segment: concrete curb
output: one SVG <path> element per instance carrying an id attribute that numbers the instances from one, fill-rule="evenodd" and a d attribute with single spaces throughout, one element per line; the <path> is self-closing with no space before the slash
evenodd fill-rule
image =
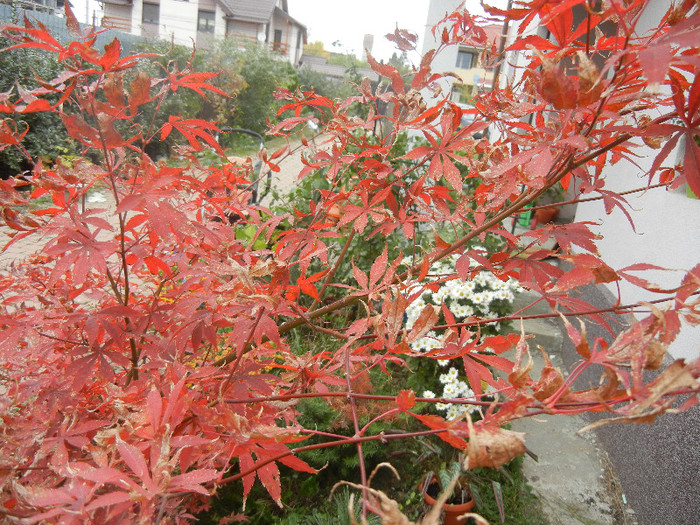
<path id="1" fill-rule="evenodd" d="M 658 417 L 654 424 L 612 424 L 597 428 L 594 432 L 596 437 L 610 457 L 611 463 L 620 481 L 620 486 L 629 507 L 633 508 L 640 525 L 700 525 L 700 407 L 696 406 L 681 414 L 668 414 Z M 610 307 L 615 301 L 603 287 L 589 286 L 582 289 L 581 298 L 596 307 Z M 579 358 L 571 342 L 565 338 L 562 350 L 562 357 L 567 368 L 571 369 Z M 589 338 L 600 337 L 610 342 L 614 337 L 598 324 L 587 322 L 586 327 Z M 616 333 L 629 323 L 628 317 L 612 315 L 611 326 Z M 582 380 L 597 383 L 598 376 L 592 371 L 587 375 L 582 376 Z M 587 416 L 588 423 L 603 418 L 606 414 L 594 415 Z"/>
<path id="2" fill-rule="evenodd" d="M 610 488 L 614 486 L 614 474 L 609 467 L 608 458 L 593 433 L 577 434 L 589 422 L 581 416 L 554 415 L 523 419 L 512 424 L 514 430 L 526 433 L 526 446 L 539 457 L 537 462 L 530 458 L 526 458 L 523 467 L 524 474 L 539 499 L 544 514 L 550 525 L 614 525 L 626 523 L 615 519 L 616 509 L 621 506 L 620 497 Z M 537 378 L 544 364 L 542 350 L 546 352 L 553 365 L 567 373 L 561 353 L 565 338 L 556 318 L 523 320 L 523 328 L 526 334 L 535 335 L 528 342 L 534 364 L 531 376 Z M 524 292 L 517 297 L 515 304 L 516 311 L 536 300 L 539 296 L 531 292 Z M 551 313 L 550 307 L 542 302 L 524 311 L 523 315 Z M 514 333 L 520 331 L 517 321 L 511 329 Z"/>

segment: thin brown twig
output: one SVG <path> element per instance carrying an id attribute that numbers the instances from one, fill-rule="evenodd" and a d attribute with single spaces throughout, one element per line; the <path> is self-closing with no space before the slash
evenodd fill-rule
<path id="1" fill-rule="evenodd" d="M 261 307 L 255 320 L 249 332 L 248 338 L 239 351 L 236 360 L 231 368 L 230 372 L 221 389 L 222 393 L 226 391 L 239 365 L 244 354 L 247 353 L 246 350 L 250 345 L 256 329 L 265 312 L 264 308 Z"/>
<path id="2" fill-rule="evenodd" d="M 318 293 L 319 299 L 315 299 L 309 309 L 309 312 L 313 311 L 323 298 L 325 292 L 332 279 L 343 261 L 346 254 L 355 235 L 355 231 L 353 227 L 333 267 L 326 277 L 322 286 Z"/>

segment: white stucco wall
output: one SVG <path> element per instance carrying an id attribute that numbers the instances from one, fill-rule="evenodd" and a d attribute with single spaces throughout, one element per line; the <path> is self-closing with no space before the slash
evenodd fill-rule
<path id="1" fill-rule="evenodd" d="M 700 263 L 700 200 L 686 197 L 685 188 L 668 192 L 664 187 L 626 196 L 635 225 L 634 231 L 624 214 L 617 209 L 607 216 L 601 201 L 578 204 L 575 221 L 590 221 L 598 223 L 591 229 L 603 237 L 598 243 L 600 255 L 613 268 L 620 269 L 642 262 L 670 269 L 687 270 Z M 640 167 L 648 168 L 653 160 L 654 151 L 646 148 L 646 156 L 636 160 L 639 167 L 625 161 L 604 169 L 607 190 L 623 191 L 644 186 L 646 179 Z M 678 358 L 694 358 L 700 356 L 700 327 L 684 326 L 682 332 L 669 349 L 672 356 Z M 665 287 L 672 288 L 678 285 L 684 275 L 683 271 L 646 271 L 633 274 Z M 626 304 L 656 299 L 665 296 L 648 292 L 625 281 L 620 281 L 621 303 Z M 611 292 L 617 294 L 616 282 L 607 285 Z M 670 164 L 682 153 L 678 152 L 666 164 Z"/>
<path id="2" fill-rule="evenodd" d="M 455 11 L 464 4 L 464 0 L 430 0 L 426 24 L 425 32 L 422 39 L 423 45 L 422 55 L 432 49 L 436 49 L 440 43 L 439 39 L 440 35 L 438 33 L 436 38 L 432 33 L 433 26 L 443 19 L 446 15 Z M 450 46 L 439 53 L 435 57 L 432 64 L 432 70 L 437 73 L 453 72 L 456 66 L 458 50 L 458 46 Z M 453 79 L 449 77 L 440 80 L 439 82 L 444 93 L 449 94 L 453 83 Z M 424 90 L 422 93 L 428 105 L 431 104 L 430 90 Z"/>
<path id="3" fill-rule="evenodd" d="M 613 268 L 621 269 L 637 263 L 646 263 L 678 270 L 674 272 L 650 271 L 634 274 L 647 280 L 669 288 L 677 287 L 686 271 L 700 263 L 700 200 L 687 198 L 684 188 L 672 191 L 659 188 L 626 196 L 635 225 L 634 230 L 624 215 L 618 208 L 607 216 L 602 200 L 577 205 L 574 221 L 593 221 L 592 230 L 601 236 L 598 244 L 601 257 Z M 606 167 L 603 172 L 606 182 L 606 189 L 619 192 L 640 188 L 647 183 L 646 174 L 657 151 L 643 145 L 635 153 L 640 155 L 634 163 L 623 161 Z M 700 356 L 700 328 L 684 325 L 680 334 L 668 350 L 673 357 L 691 359 Z M 641 34 L 657 25 L 662 16 L 667 12 L 670 0 L 656 0 L 643 14 L 637 27 Z M 620 303 L 629 304 L 652 300 L 662 297 L 625 282 L 619 282 Z M 502 88 L 508 78 L 512 83 L 527 60 L 523 52 L 510 52 L 505 62 L 515 67 L 504 67 L 499 80 Z M 673 166 L 681 160 L 683 152 L 680 148 L 671 154 L 664 165 Z M 541 37 L 546 34 L 533 22 L 523 35 L 540 31 Z M 617 297 L 618 283 L 605 285 Z M 512 30 L 507 44 L 511 44 L 514 38 Z"/>
<path id="4" fill-rule="evenodd" d="M 602 258 L 614 268 L 619 269 L 641 262 L 678 270 L 674 272 L 648 271 L 634 274 L 660 285 L 671 288 L 678 285 L 684 274 L 682 270 L 689 270 L 700 262 L 700 200 L 688 198 L 683 188 L 671 192 L 661 188 L 626 196 L 632 210 L 635 226 L 634 231 L 625 217 L 618 209 L 606 216 L 602 202 L 580 203 L 576 213 L 576 221 L 593 221 L 600 224 L 592 229 L 604 237 L 599 241 L 599 250 Z M 651 166 L 656 151 L 646 146 L 635 151 L 642 157 L 634 160 L 639 166 L 624 161 L 605 168 L 606 188 L 615 191 L 631 190 L 642 186 L 646 183 L 645 171 Z M 692 359 L 700 356 L 700 328 L 685 325 L 677 339 L 668 349 L 673 357 Z M 669 0 L 658 0 L 651 4 L 641 18 L 638 27 L 640 33 L 655 26 L 668 9 Z M 633 303 L 662 297 L 621 281 L 620 286 L 622 303 Z M 670 166 L 681 163 L 684 145 L 680 145 L 663 165 Z M 615 283 L 607 285 L 612 292 L 618 293 Z"/>
<path id="5" fill-rule="evenodd" d="M 179 0 L 160 0 L 160 22 L 159 32 L 160 38 L 167 39 L 173 38 L 174 43 L 191 47 L 196 40 L 197 36 L 197 32 L 198 2 L 191 2 Z"/>

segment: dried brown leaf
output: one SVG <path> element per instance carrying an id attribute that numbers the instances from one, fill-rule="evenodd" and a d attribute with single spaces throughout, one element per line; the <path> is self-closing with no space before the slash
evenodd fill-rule
<path id="1" fill-rule="evenodd" d="M 673 399 L 663 399 L 666 394 L 685 389 L 698 389 L 700 385 L 694 375 L 696 365 L 693 363 L 687 364 L 681 359 L 675 361 L 656 377 L 653 381 L 648 384 L 639 398 L 617 411 L 618 417 L 602 420 L 587 426 L 580 430 L 579 433 L 607 424 L 615 422 L 632 423 L 652 423 L 659 414 L 677 412 L 678 410 L 673 408 Z"/>
<path id="2" fill-rule="evenodd" d="M 533 385 L 533 393 L 535 398 L 542 401 L 548 398 L 557 392 L 561 388 L 564 383 L 564 378 L 562 372 L 557 368 L 553 366 L 545 350 L 541 347 L 539 347 L 545 363 L 541 373 L 539 381 Z"/>
<path id="3" fill-rule="evenodd" d="M 524 327 L 521 322 L 521 336 L 516 347 L 516 357 L 513 368 L 513 371 L 509 374 L 508 379 L 511 384 L 517 388 L 525 388 L 531 379 L 529 374 L 533 366 L 532 358 L 529 352 L 529 347 L 526 340 L 526 336 L 524 332 Z M 528 361 L 526 365 L 521 364 L 525 355 L 527 355 Z"/>
<path id="4" fill-rule="evenodd" d="M 452 494 L 460 478 L 459 474 L 454 476 L 450 483 L 444 489 L 429 512 L 416 522 L 409 520 L 401 511 L 398 503 L 387 496 L 384 492 L 357 484 L 345 481 L 340 482 L 335 484 L 331 491 L 331 496 L 338 486 L 346 485 L 361 491 L 365 490 L 368 495 L 368 503 L 376 514 L 380 516 L 382 525 L 442 525 L 442 508 Z M 352 525 L 358 525 L 354 515 L 354 495 L 351 495 L 348 504 L 348 511 Z M 480 514 L 468 513 L 463 516 L 473 518 L 478 525 L 490 525 Z M 371 481 L 379 468 L 383 467 L 388 468 L 398 477 L 398 473 L 390 463 L 381 463 L 373 471 L 369 479 Z M 362 525 L 369 525 L 364 515 L 361 519 Z"/>
<path id="5" fill-rule="evenodd" d="M 644 352 L 645 363 L 644 368 L 651 370 L 658 370 L 662 365 L 667 352 L 667 347 L 661 342 L 653 338 L 645 347 Z"/>
<path id="6" fill-rule="evenodd" d="M 578 66 L 579 88 L 579 105 L 586 105 L 599 100 L 603 87 L 598 69 L 591 59 L 583 52 L 579 50 L 578 57 L 579 62 Z"/>
<path id="7" fill-rule="evenodd" d="M 372 506 L 374 511 L 380 516 L 382 525 L 416 525 L 411 521 L 401 512 L 398 503 L 387 496 L 384 492 L 357 484 L 345 481 L 342 481 L 335 484 L 331 491 L 331 495 L 336 488 L 342 485 L 346 485 L 361 491 L 366 491 L 369 500 L 368 503 Z M 355 498 L 351 497 L 347 507 L 350 514 L 353 525 L 357 525 L 354 519 L 354 511 L 353 507 L 354 499 Z M 366 518 L 361 517 L 362 525 L 368 525 Z"/>
<path id="8" fill-rule="evenodd" d="M 618 375 L 613 370 L 606 368 L 601 376 L 600 385 L 596 388 L 575 392 L 568 392 L 563 395 L 560 400 L 561 402 L 578 403 L 600 403 L 607 404 L 607 400 L 624 395 L 626 391 L 619 389 L 620 381 Z"/>
<path id="9" fill-rule="evenodd" d="M 439 320 L 439 308 L 434 305 L 429 304 L 424 307 L 406 338 L 406 342 L 410 344 L 420 339 L 432 329 Z"/>
<path id="10" fill-rule="evenodd" d="M 586 359 L 591 358 L 591 351 L 587 340 L 585 324 L 580 319 L 580 325 L 581 331 L 579 332 L 572 326 L 566 317 L 560 314 L 561 319 L 564 323 L 568 335 L 575 347 L 577 352 Z"/>
<path id="11" fill-rule="evenodd" d="M 474 525 L 490 525 L 488 521 L 480 515 L 475 513 L 466 513 L 458 517 L 460 518 L 464 518 L 468 519 L 471 518 Z"/>
<path id="12" fill-rule="evenodd" d="M 469 442 L 467 464 L 468 469 L 483 467 L 497 468 L 509 462 L 515 458 L 525 453 L 524 433 L 507 430 L 493 425 L 473 425 L 470 417 L 468 417 L 469 433 Z"/>

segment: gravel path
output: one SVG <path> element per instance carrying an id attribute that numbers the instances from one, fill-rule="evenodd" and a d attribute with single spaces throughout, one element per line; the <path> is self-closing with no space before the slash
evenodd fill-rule
<path id="1" fill-rule="evenodd" d="M 272 174 L 272 189 L 281 195 L 285 195 L 294 189 L 300 172 L 304 166 L 301 159 L 301 148 L 296 148 L 300 143 L 292 144 L 292 149 L 295 149 L 294 153 L 284 159 L 279 163 L 280 171 Z M 0 269 L 5 269 L 21 261 L 34 254 L 39 246 L 45 244 L 45 239 L 33 236 L 26 239 L 22 239 L 8 246 L 5 250 L 0 252 Z M 88 207 L 100 208 L 109 207 L 112 201 L 105 191 L 94 191 L 87 198 Z M 11 236 L 14 232 L 0 221 L 0 250 L 11 240 Z M 272 190 L 262 199 L 262 204 L 268 206 L 272 199 Z M 266 182 L 262 180 L 263 188 Z"/>

